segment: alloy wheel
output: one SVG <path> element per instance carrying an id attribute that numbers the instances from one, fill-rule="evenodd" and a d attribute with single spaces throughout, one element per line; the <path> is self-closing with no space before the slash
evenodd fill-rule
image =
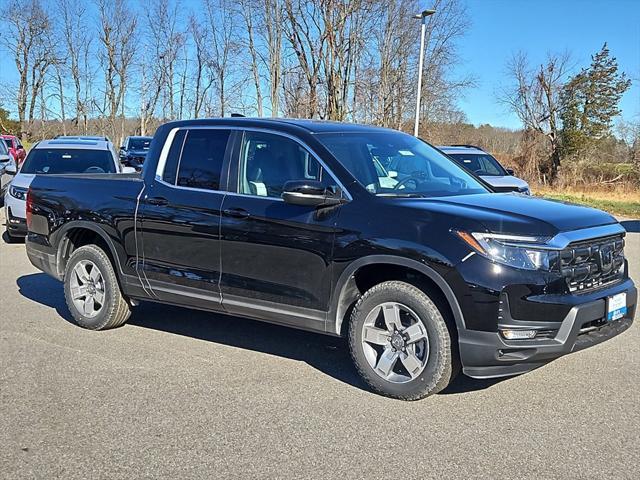
<path id="1" fill-rule="evenodd" d="M 71 275 L 70 284 L 70 290 L 73 303 L 76 308 L 83 316 L 91 318 L 99 314 L 103 307 L 105 302 L 105 283 L 102 274 L 96 265 L 91 260 L 82 260 L 76 264 Z"/>
<path id="2" fill-rule="evenodd" d="M 404 304 L 393 302 L 387 302 L 373 308 L 364 321 L 362 332 L 362 345 L 366 360 L 375 373 L 385 380 L 394 383 L 407 383 L 418 377 L 423 371 L 428 361 L 429 353 L 429 342 L 426 327 L 415 312 Z"/>

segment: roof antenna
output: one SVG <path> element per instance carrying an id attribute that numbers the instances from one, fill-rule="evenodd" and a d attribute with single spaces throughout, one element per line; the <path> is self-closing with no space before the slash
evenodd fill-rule
<path id="1" fill-rule="evenodd" d="M 231 113 L 231 117 L 234 118 L 244 118 L 245 116 L 245 115 L 238 113 Z"/>

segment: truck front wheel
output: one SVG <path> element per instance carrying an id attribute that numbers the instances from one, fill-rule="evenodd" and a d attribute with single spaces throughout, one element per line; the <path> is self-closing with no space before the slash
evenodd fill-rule
<path id="1" fill-rule="evenodd" d="M 360 299 L 352 312 L 349 331 L 349 345 L 352 358 L 360 375 L 374 391 L 383 395 L 404 400 L 416 400 L 438 392 L 445 388 L 457 373 L 457 358 L 453 351 L 450 333 L 442 314 L 436 305 L 424 291 L 410 284 L 399 281 L 387 281 L 372 287 Z"/>
<path id="2" fill-rule="evenodd" d="M 120 290 L 115 271 L 106 253 L 99 247 L 95 245 L 84 245 L 73 252 L 67 263 L 64 278 L 64 288 L 66 303 L 73 317 L 79 326 L 93 330 L 102 330 L 118 327 L 125 323 L 129 317 L 131 312 L 130 307 Z"/>

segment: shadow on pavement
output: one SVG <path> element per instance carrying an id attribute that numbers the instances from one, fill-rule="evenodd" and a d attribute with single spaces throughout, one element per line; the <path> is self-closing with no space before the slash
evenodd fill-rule
<path id="1" fill-rule="evenodd" d="M 620 223 L 627 232 L 632 233 L 640 233 L 640 220 L 625 220 L 620 222 Z"/>
<path id="2" fill-rule="evenodd" d="M 461 374 L 446 388 L 439 393 L 443 395 L 457 394 L 486 389 L 496 384 L 509 379 L 508 377 L 489 379 L 475 379 Z"/>
<path id="3" fill-rule="evenodd" d="M 366 384 L 361 380 L 352 364 L 346 343 L 343 339 L 298 330 L 243 318 L 147 302 L 143 303 L 134 309 L 128 325 L 151 329 L 277 356 L 303 362 L 336 379 L 361 389 L 368 390 Z M 26 298 L 55 309 L 57 313 L 67 321 L 74 323 L 65 303 L 62 283 L 43 273 L 20 276 L 17 281 L 20 294 Z M 474 380 L 461 374 L 442 394 L 455 394 L 484 389 L 494 385 L 498 380 Z"/>

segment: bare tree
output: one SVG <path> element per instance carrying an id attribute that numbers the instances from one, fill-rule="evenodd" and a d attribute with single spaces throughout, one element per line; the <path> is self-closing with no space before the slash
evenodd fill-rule
<path id="1" fill-rule="evenodd" d="M 239 0 L 240 13 L 244 21 L 246 30 L 246 44 L 250 57 L 250 62 L 256 96 L 256 109 L 258 117 L 263 117 L 263 101 L 260 77 L 258 52 L 255 41 L 254 24 L 254 19 L 256 16 L 256 10 L 257 6 L 255 0 Z"/>
<path id="2" fill-rule="evenodd" d="M 414 63 L 415 53 L 413 46 L 417 37 L 416 31 L 405 27 L 406 19 L 410 17 L 414 6 L 414 2 L 396 0 L 388 2 L 381 2 L 378 6 L 376 17 L 383 19 L 381 26 L 373 31 L 372 42 L 376 55 L 370 58 L 370 64 L 363 72 L 366 76 L 360 80 L 371 105 L 366 111 L 377 112 L 375 119 L 370 119 L 383 126 L 399 126 L 402 122 L 405 103 L 409 94 L 409 84 L 414 84 L 409 65 Z"/>
<path id="3" fill-rule="evenodd" d="M 185 43 L 185 34 L 178 29 L 180 5 L 179 1 L 171 2 L 167 0 L 151 0 L 147 13 L 148 25 L 151 35 L 151 41 L 157 56 L 161 60 L 157 63 L 157 67 L 163 70 L 160 81 L 166 89 L 164 93 L 165 101 L 163 108 L 168 109 L 168 117 L 173 120 L 176 116 L 175 95 L 175 71 L 179 53 Z"/>
<path id="4" fill-rule="evenodd" d="M 144 30 L 145 35 L 142 42 L 143 54 L 139 56 L 140 60 L 138 66 L 141 78 L 139 91 L 140 99 L 140 132 L 142 136 L 146 134 L 149 123 L 155 114 L 160 97 L 164 95 L 164 101 L 162 105 L 163 117 L 175 118 L 176 114 L 175 99 L 175 71 L 179 52 L 184 48 L 186 35 L 178 29 L 180 4 L 178 2 L 172 3 L 167 0 L 149 0 L 145 7 L 146 12 Z M 181 105 L 183 101 L 184 89 L 180 89 L 179 96 Z M 155 60 L 150 62 L 150 57 Z"/>
<path id="5" fill-rule="evenodd" d="M 560 165 L 559 136 L 559 98 L 564 80 L 570 68 L 570 56 L 567 52 L 560 54 L 548 54 L 546 62 L 535 69 L 531 67 L 526 54 L 520 52 L 513 55 L 507 66 L 507 70 L 512 82 L 511 86 L 499 94 L 499 101 L 508 106 L 518 117 L 523 125 L 524 129 L 544 135 L 548 141 L 550 152 L 550 167 L 542 173 L 546 176 L 548 172 L 550 182 L 555 179 Z"/>
<path id="6" fill-rule="evenodd" d="M 114 139 L 118 137 L 120 144 L 124 137 L 125 99 L 128 85 L 130 70 L 134 58 L 135 50 L 136 15 L 132 14 L 126 0 L 98 0 L 97 4 L 99 12 L 100 26 L 99 37 L 102 47 L 101 57 L 105 71 L 105 92 L 104 103 L 108 118 L 110 133 Z M 120 127 L 118 130 L 117 121 L 119 115 L 120 121 Z"/>
<path id="7" fill-rule="evenodd" d="M 58 14 L 62 25 L 61 34 L 65 60 L 64 64 L 65 68 L 56 68 L 58 73 L 64 72 L 69 75 L 73 84 L 73 89 L 75 105 L 75 116 L 74 123 L 78 127 L 82 121 L 82 131 L 87 134 L 88 108 L 86 100 L 86 93 L 83 88 L 83 83 L 88 74 L 83 58 L 87 53 L 91 43 L 91 39 L 87 31 L 86 26 L 88 19 L 86 3 L 79 0 L 57 0 L 56 5 Z"/>
<path id="8" fill-rule="evenodd" d="M 213 82 L 208 73 L 207 65 L 210 63 L 208 49 L 210 35 L 206 24 L 199 23 L 198 17 L 192 15 L 189 20 L 189 31 L 194 44 L 195 60 L 193 107 L 193 117 L 198 118 L 203 109 L 208 92 L 211 87 Z"/>
<path id="9" fill-rule="evenodd" d="M 307 96 L 307 103 L 306 116 L 313 118 L 318 116 L 320 112 L 319 105 L 318 91 L 324 58 L 326 38 L 323 34 L 323 29 L 320 9 L 315 6 L 313 1 L 305 0 L 285 0 L 285 8 L 287 20 L 285 24 L 285 34 L 296 56 L 299 68 L 306 80 Z"/>
<path id="10" fill-rule="evenodd" d="M 54 58 L 48 39 L 51 27 L 49 16 L 38 0 L 14 0 L 3 9 L 2 15 L 8 24 L 8 31 L 0 37 L 12 54 L 19 76 L 19 81 L 17 91 L 17 109 L 20 126 L 20 136 L 24 139 L 28 135 L 33 123 L 36 104 L 40 91 L 45 83 L 45 75 Z"/>
<path id="11" fill-rule="evenodd" d="M 422 124 L 426 127 L 422 133 L 427 137 L 431 136 L 430 125 L 437 123 L 450 122 L 459 115 L 457 103 L 463 91 L 474 84 L 473 76 L 454 78 L 450 73 L 459 61 L 457 52 L 456 43 L 465 33 L 470 25 L 469 16 L 463 3 L 459 0 L 434 0 L 433 7 L 437 13 L 428 20 L 426 31 L 426 35 L 421 108 L 420 116 Z"/>
<path id="12" fill-rule="evenodd" d="M 269 75 L 269 93 L 271 108 L 271 116 L 274 117 L 278 116 L 280 111 L 280 92 L 282 72 L 282 49 L 283 27 L 283 5 L 282 0 L 265 0 L 264 5 L 265 9 L 264 14 L 264 36 L 267 47 L 267 55 L 266 60 L 268 65 Z"/>
<path id="13" fill-rule="evenodd" d="M 238 51 L 236 17 L 236 9 L 230 0 L 204 0 L 209 30 L 211 34 L 210 48 L 212 54 L 208 65 L 212 74 L 217 95 L 218 111 L 220 116 L 224 118 L 228 105 L 228 100 L 227 96 L 230 89 L 233 75 L 232 69 L 235 55 Z"/>
<path id="14" fill-rule="evenodd" d="M 60 108 L 60 116 L 59 116 L 63 134 L 67 135 L 66 121 L 65 104 L 66 100 L 65 96 L 64 79 L 64 70 L 65 60 L 59 59 L 53 63 L 55 75 L 56 84 L 57 88 L 57 95 L 59 100 Z"/>
<path id="15" fill-rule="evenodd" d="M 326 118 L 334 120 L 344 120 L 347 113 L 347 101 L 352 82 L 352 75 L 358 62 L 361 51 L 358 47 L 363 37 L 362 27 L 369 15 L 369 3 L 361 0 L 323 0 L 320 4 L 324 29 L 323 36 L 326 40 L 326 52 L 323 57 L 324 63 L 324 73 L 326 85 Z"/>

